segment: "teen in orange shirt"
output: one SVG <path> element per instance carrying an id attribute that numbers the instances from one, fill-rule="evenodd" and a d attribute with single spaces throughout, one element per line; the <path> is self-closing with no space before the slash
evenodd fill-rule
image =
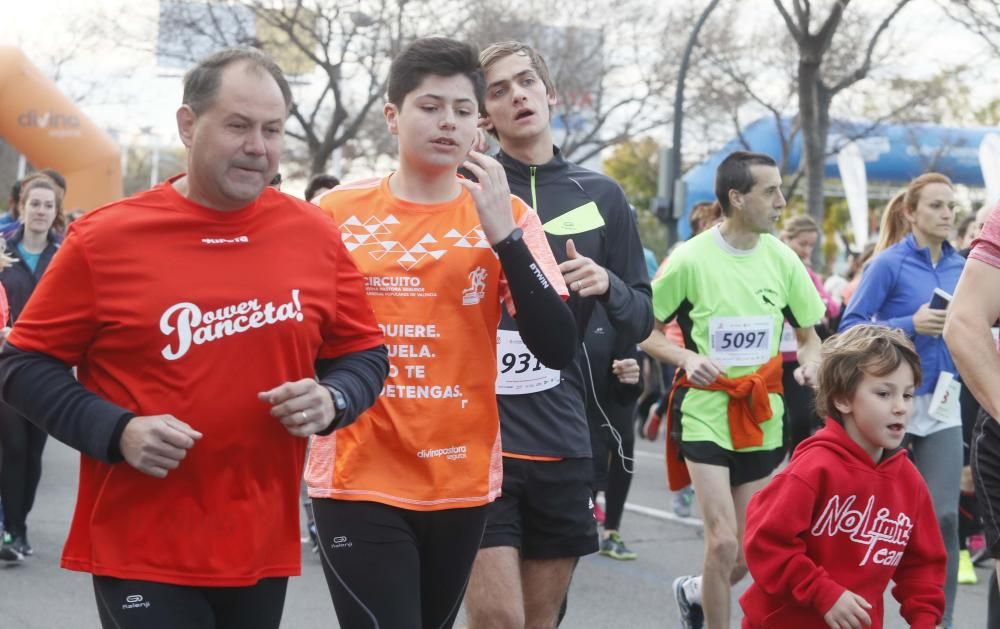
<path id="1" fill-rule="evenodd" d="M 502 473 L 498 411 L 495 397 L 497 328 L 503 301 L 516 315 L 526 344 L 542 365 L 559 368 L 573 359 L 576 333 L 572 315 L 561 299 L 568 295 L 536 214 L 509 191 L 503 169 L 494 159 L 470 150 L 476 138 L 478 104 L 484 92 L 477 55 L 467 44 L 434 37 L 414 42 L 392 62 L 384 112 L 389 131 L 399 139 L 400 169 L 387 177 L 340 186 L 318 200 L 340 223 L 343 239 L 365 277 L 368 295 L 388 341 L 391 364 L 389 380 L 376 404 L 353 425 L 313 441 L 307 472 L 328 583 L 341 626 L 391 628 L 452 627 L 485 525 L 485 506 L 498 496 Z M 478 180 L 458 178 L 455 170 L 463 164 Z"/>

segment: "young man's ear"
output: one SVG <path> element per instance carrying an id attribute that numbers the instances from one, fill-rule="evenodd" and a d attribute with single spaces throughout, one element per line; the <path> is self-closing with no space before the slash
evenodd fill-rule
<path id="1" fill-rule="evenodd" d="M 490 132 L 494 131 L 494 126 L 489 116 L 490 115 L 481 114 L 478 121 L 477 126 L 485 131 Z"/>
<path id="2" fill-rule="evenodd" d="M 395 104 L 389 102 L 384 105 L 383 112 L 386 122 L 388 131 L 392 135 L 398 135 L 398 121 L 399 111 Z"/>
<path id="3" fill-rule="evenodd" d="M 550 108 L 555 107 L 558 103 L 558 99 L 555 90 L 551 92 L 547 92 L 547 101 Z"/>
<path id="4" fill-rule="evenodd" d="M 176 111 L 176 117 L 178 132 L 183 144 L 189 148 L 192 146 L 195 122 L 197 117 L 189 105 L 184 104 Z"/>

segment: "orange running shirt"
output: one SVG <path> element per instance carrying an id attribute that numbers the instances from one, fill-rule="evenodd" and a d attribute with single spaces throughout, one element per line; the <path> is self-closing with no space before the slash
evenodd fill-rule
<path id="1" fill-rule="evenodd" d="M 9 342 L 21 350 L 44 353 L 78 368 L 79 382 L 98 395 L 138 415 L 172 414 L 204 434 L 165 480 L 145 475 L 123 462 L 111 465 L 83 455 L 76 509 L 62 559 L 63 567 L 104 576 L 196 586 L 248 586 L 263 578 L 300 574 L 299 490 L 307 440 L 291 436 L 256 395 L 287 381 L 314 377 L 316 358 L 332 358 L 381 345 L 383 340 L 363 291 L 363 280 L 343 246 L 336 225 L 316 207 L 268 188 L 254 204 L 234 212 L 217 212 L 184 199 L 168 182 L 141 194 L 104 207 L 73 223 L 70 233 L 11 333 Z"/>
<path id="2" fill-rule="evenodd" d="M 473 198 L 464 188 L 454 201 L 433 205 L 415 204 L 393 196 L 386 177 L 338 187 L 317 201 L 340 224 L 343 240 L 365 277 L 367 293 L 386 338 L 392 366 L 381 396 L 354 424 L 312 441 L 306 474 L 310 497 L 373 501 L 413 511 L 480 506 L 498 497 L 502 472 L 498 410 L 495 392 L 497 328 L 502 300 L 512 306 L 500 263 L 481 229 Z M 513 214 L 537 263 L 564 300 L 568 294 L 536 213 L 512 195 Z"/>

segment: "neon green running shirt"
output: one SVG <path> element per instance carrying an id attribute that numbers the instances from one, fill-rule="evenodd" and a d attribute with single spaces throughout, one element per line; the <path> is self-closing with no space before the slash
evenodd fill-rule
<path id="1" fill-rule="evenodd" d="M 762 234 L 758 243 L 752 250 L 739 250 L 727 245 L 717 226 L 689 240 L 672 253 L 661 276 L 653 282 L 653 304 L 656 320 L 666 322 L 676 317 L 683 332 L 687 348 L 714 358 L 725 365 L 727 377 L 737 377 L 752 373 L 778 353 L 783 321 L 787 318 L 794 327 L 807 328 L 817 324 L 825 312 L 825 307 L 802 262 L 789 247 L 770 234 Z M 733 450 L 727 416 L 728 395 L 724 392 L 689 389 L 681 403 L 683 441 L 710 441 L 727 450 Z M 772 450 L 782 446 L 783 399 L 780 395 L 770 394 L 773 417 L 761 424 L 764 433 L 763 444 L 743 451 Z"/>

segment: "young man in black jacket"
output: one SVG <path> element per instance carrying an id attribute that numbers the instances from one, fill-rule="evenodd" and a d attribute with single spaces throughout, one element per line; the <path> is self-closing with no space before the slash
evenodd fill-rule
<path id="1" fill-rule="evenodd" d="M 578 558 L 599 549 L 593 512 L 591 447 L 585 407 L 586 391 L 582 349 L 573 363 L 560 372 L 543 368 L 522 346 L 515 322 L 505 315 L 498 331 L 500 370 L 497 385 L 504 459 L 503 496 L 490 505 L 486 532 L 474 566 L 466 599 L 470 627 L 491 626 L 554 626 Z M 613 328 L 626 342 L 637 343 L 648 337 L 653 325 L 649 282 L 637 229 L 623 191 L 613 180 L 566 161 L 552 141 L 548 109 L 555 104 L 555 91 L 543 58 L 531 48 L 515 41 L 488 46 L 480 55 L 488 87 L 481 110 L 484 126 L 500 140 L 499 160 L 506 172 L 511 191 L 529 203 L 539 215 L 571 295 L 569 304 L 583 332 L 594 309 L 603 307 Z"/>

